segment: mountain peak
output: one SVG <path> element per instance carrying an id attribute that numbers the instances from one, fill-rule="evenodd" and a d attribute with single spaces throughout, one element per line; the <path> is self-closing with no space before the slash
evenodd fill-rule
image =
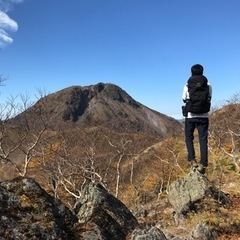
<path id="1" fill-rule="evenodd" d="M 136 108 L 140 105 L 133 99 L 123 90 L 119 87 L 113 84 L 98 83 L 98 84 L 85 87 L 76 86 L 74 87 L 68 88 L 70 91 L 65 102 L 66 105 L 64 110 L 63 117 L 64 121 L 72 120 L 74 122 L 78 121 L 80 117 L 84 115 L 88 108 L 93 106 L 93 102 L 95 105 L 97 101 L 104 103 L 106 103 L 111 101 L 115 101 L 120 103 L 124 103 Z M 62 90 L 63 93 L 67 90 Z"/>
<path id="2" fill-rule="evenodd" d="M 51 123 L 47 124 L 53 129 L 65 129 L 77 127 L 83 128 L 99 126 L 106 127 L 118 132 L 142 132 L 164 137 L 170 133 L 174 133 L 178 129 L 180 130 L 181 126 L 176 120 L 153 110 L 136 101 L 122 89 L 118 86 L 110 83 L 101 83 L 101 82 L 95 85 L 85 86 L 74 86 L 66 88 L 42 98 L 32 107 L 26 111 L 29 113 L 34 114 L 39 107 L 44 108 L 44 115 L 51 115 Z M 22 114 L 20 114 L 17 119 L 20 119 Z"/>

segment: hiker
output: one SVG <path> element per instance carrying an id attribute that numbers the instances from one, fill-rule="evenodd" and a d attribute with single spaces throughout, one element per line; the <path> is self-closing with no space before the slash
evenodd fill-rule
<path id="1" fill-rule="evenodd" d="M 182 98 L 185 104 L 182 108 L 185 119 L 185 137 L 186 145 L 188 153 L 188 160 L 190 164 L 193 169 L 197 169 L 200 173 L 205 174 L 206 167 L 208 166 L 208 129 L 209 125 L 208 112 L 210 111 L 212 92 L 212 88 L 207 79 L 203 74 L 204 67 L 199 64 L 196 64 L 191 67 L 191 72 L 192 76 L 188 80 L 187 84 L 184 86 Z M 196 158 L 194 146 L 194 131 L 196 128 L 198 130 L 200 149 L 200 165 L 198 165 Z"/>

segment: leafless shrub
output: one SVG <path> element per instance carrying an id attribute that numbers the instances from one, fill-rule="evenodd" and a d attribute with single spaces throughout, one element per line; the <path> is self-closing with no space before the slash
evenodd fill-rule
<path id="1" fill-rule="evenodd" d="M 17 174 L 21 176 L 26 176 L 29 168 L 29 164 L 43 154 L 44 142 L 45 133 L 47 129 L 49 118 L 46 117 L 43 110 L 44 108 L 43 104 L 36 108 L 35 111 L 30 112 L 26 111 L 31 107 L 33 103 L 31 103 L 28 95 L 24 96 L 20 95 L 20 102 L 18 98 L 11 97 L 7 100 L 5 104 L 1 104 L 0 109 L 0 160 L 3 165 L 8 165 L 12 166 L 14 170 L 16 170 Z M 21 115 L 21 118 L 17 117 Z"/>
<path id="2" fill-rule="evenodd" d="M 209 134 L 213 144 L 227 157 L 229 158 L 234 166 L 237 173 L 240 173 L 240 151 L 239 153 L 240 145 L 240 93 L 237 93 L 229 100 L 222 106 L 214 111 L 211 116 L 210 134 Z"/>

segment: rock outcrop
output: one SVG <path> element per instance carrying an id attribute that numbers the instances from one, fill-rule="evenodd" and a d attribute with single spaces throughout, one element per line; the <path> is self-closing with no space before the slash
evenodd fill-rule
<path id="1" fill-rule="evenodd" d="M 76 216 L 58 200 L 46 193 L 33 179 L 23 178 L 19 177 L 10 181 L 0 182 L 0 232 L 1 240 L 13 240 L 19 239 L 23 240 L 36 239 L 55 239 L 59 240 L 68 239 L 79 239 L 74 229 L 74 225 L 77 221 Z"/>
<path id="2" fill-rule="evenodd" d="M 133 231 L 131 236 L 131 240 L 167 240 L 167 239 L 163 232 L 159 229 L 153 226 L 149 229 L 137 229 Z"/>
<path id="3" fill-rule="evenodd" d="M 188 238 L 190 240 L 215 240 L 217 239 L 217 235 L 209 229 L 207 225 L 201 222 L 195 227 L 195 228 L 190 231 Z"/>
<path id="4" fill-rule="evenodd" d="M 170 203 L 173 207 L 177 218 L 185 215 L 191 210 L 196 210 L 196 204 L 200 204 L 204 199 L 209 198 L 214 200 L 222 204 L 230 204 L 229 198 L 221 191 L 216 188 L 205 176 L 201 174 L 197 171 L 191 171 L 189 174 L 182 178 L 178 179 L 169 186 L 168 199 Z"/>
<path id="5" fill-rule="evenodd" d="M 84 224 L 93 224 L 101 228 L 101 235 L 106 239 L 119 239 L 117 240 L 125 239 L 127 235 L 135 229 L 138 225 L 137 221 L 132 214 L 122 202 L 109 193 L 107 191 L 103 186 L 98 183 L 89 183 L 82 192 L 82 196 L 79 201 L 75 210 L 77 214 L 78 219 L 79 223 Z"/>
<path id="6" fill-rule="evenodd" d="M 71 211 L 57 199 L 48 194 L 35 180 L 27 178 L 19 177 L 9 181 L 0 182 L 0 239 L 3 240 L 19 239 L 24 240 L 32 239 L 57 240 L 76 240 L 81 239 L 90 240 L 94 239 L 103 240 L 113 239 L 124 240 L 128 234 L 130 234 L 138 224 L 136 219 L 122 202 L 110 194 L 99 184 L 89 183 L 83 192 L 77 208 L 77 214 Z"/>

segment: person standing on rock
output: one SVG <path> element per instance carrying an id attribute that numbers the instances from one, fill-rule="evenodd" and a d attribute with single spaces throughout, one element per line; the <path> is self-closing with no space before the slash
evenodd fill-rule
<path id="1" fill-rule="evenodd" d="M 183 91 L 182 98 L 185 104 L 182 108 L 185 119 L 185 137 L 186 145 L 188 153 L 188 160 L 190 164 L 193 169 L 197 169 L 200 173 L 205 174 L 206 167 L 208 166 L 208 141 L 209 113 L 211 104 L 212 92 L 212 88 L 207 79 L 203 74 L 204 67 L 200 64 L 196 64 L 191 67 L 191 76 L 184 87 Z M 196 128 L 198 130 L 200 149 L 200 165 L 198 165 L 196 158 L 194 146 L 194 131 Z"/>

